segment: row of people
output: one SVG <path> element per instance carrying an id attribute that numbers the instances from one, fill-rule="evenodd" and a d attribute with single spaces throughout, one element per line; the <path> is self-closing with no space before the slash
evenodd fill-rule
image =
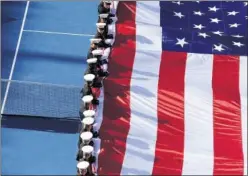
<path id="1" fill-rule="evenodd" d="M 109 29 L 109 25 L 110 25 L 117 21 L 117 19 L 114 14 L 111 13 L 111 7 L 112 1 L 102 1 L 98 7 L 99 18 L 96 24 L 97 28 L 97 32 L 93 39 L 90 39 L 91 44 L 87 56 L 87 62 L 88 66 L 85 72 L 84 76 L 85 84 L 82 90 L 81 89 L 82 99 L 79 114 L 82 123 L 82 127 L 80 133 L 78 144 L 78 151 L 76 159 L 78 161 L 77 168 L 78 175 L 96 175 L 95 170 L 96 158 L 94 154 L 95 145 L 93 139 L 99 137 L 99 132 L 94 129 L 96 119 L 95 118 L 97 106 L 99 102 L 98 98 L 93 89 L 99 89 L 103 86 L 102 83 L 105 78 L 109 76 L 108 67 L 108 56 L 110 52 L 114 38 L 113 34 Z"/>

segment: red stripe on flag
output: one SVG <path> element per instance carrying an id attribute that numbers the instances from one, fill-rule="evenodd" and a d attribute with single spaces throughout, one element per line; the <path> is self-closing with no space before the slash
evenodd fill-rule
<path id="1" fill-rule="evenodd" d="M 158 88 L 158 124 L 157 139 L 155 157 L 153 172 L 153 175 L 181 175 L 182 171 L 183 162 L 184 142 L 184 81 L 186 64 L 187 54 L 180 52 L 172 52 L 162 51 L 162 58 L 160 68 Z"/>
<path id="2" fill-rule="evenodd" d="M 243 161 L 242 142 L 241 119 L 240 92 L 239 94 L 239 57 L 231 56 L 214 55 L 213 72 L 213 78 L 212 82 L 213 86 L 213 104 L 214 126 L 214 175 L 243 175 Z"/>
<path id="3" fill-rule="evenodd" d="M 101 145 L 101 149 L 98 161 L 98 175 L 120 175 L 126 148 L 126 141 L 130 126 L 130 84 L 135 54 L 135 45 L 136 33 L 135 20 L 136 2 L 119 2 L 118 9 L 122 9 L 120 14 L 117 10 L 118 22 L 116 26 L 116 36 L 114 45 L 109 60 L 109 69 L 110 75 L 104 83 L 104 99 L 103 120 L 100 131 Z"/>

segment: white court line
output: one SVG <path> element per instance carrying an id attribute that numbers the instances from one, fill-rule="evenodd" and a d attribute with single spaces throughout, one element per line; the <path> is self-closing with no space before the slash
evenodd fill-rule
<path id="1" fill-rule="evenodd" d="M 12 80 L 14 79 L 10 80 L 6 79 L 1 79 L 2 82 L 10 82 L 14 83 L 27 84 L 32 84 L 46 86 L 62 87 L 65 88 L 80 88 L 81 90 L 81 87 L 73 85 L 57 84 L 50 83 L 40 82 L 27 81 L 19 80 Z"/>
<path id="2" fill-rule="evenodd" d="M 47 31 L 33 30 L 24 30 L 22 31 L 27 32 L 42 33 L 51 34 L 64 35 L 79 36 L 90 36 L 91 37 L 95 35 L 87 34 L 81 34 L 69 33 L 57 32 Z"/>
<path id="3" fill-rule="evenodd" d="M 16 62 L 17 57 L 20 45 L 21 40 L 24 27 L 26 19 L 29 6 L 30 1 L 27 1 L 25 10 L 23 18 L 22 25 L 20 30 L 19 37 L 18 39 L 16 48 L 14 57 L 12 65 L 11 70 L 9 77 L 9 81 L 10 80 L 12 80 L 14 69 Z M 6 90 L 2 106 L 1 113 L 2 114 L 3 114 L 7 98 L 9 90 L 10 85 L 10 81 L 7 84 Z"/>

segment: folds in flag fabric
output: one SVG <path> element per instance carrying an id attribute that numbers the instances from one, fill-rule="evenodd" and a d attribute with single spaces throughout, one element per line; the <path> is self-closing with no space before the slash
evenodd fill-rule
<path id="1" fill-rule="evenodd" d="M 184 2 L 134 1 L 132 2 L 119 2 L 117 10 L 118 21 L 116 25 L 116 36 L 109 60 L 109 69 L 110 75 L 104 84 L 104 97 L 102 125 L 100 129 L 101 139 L 100 152 L 98 158 L 98 175 L 125 175 L 129 174 L 136 175 L 189 175 L 193 174 L 210 175 L 247 175 L 247 2 Z"/>

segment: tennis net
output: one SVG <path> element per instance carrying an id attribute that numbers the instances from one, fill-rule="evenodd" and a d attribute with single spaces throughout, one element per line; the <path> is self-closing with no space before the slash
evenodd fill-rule
<path id="1" fill-rule="evenodd" d="M 80 103 L 80 92 L 81 88 L 74 86 L 58 85 L 52 84 L 23 81 L 11 80 L 1 79 L 1 98 L 2 104 L 6 94 L 7 84 L 10 84 L 7 95 L 7 98 L 5 104 L 3 108 L 3 114 L 8 115 L 16 115 L 37 116 L 44 117 L 59 118 L 78 119 L 78 114 Z"/>

